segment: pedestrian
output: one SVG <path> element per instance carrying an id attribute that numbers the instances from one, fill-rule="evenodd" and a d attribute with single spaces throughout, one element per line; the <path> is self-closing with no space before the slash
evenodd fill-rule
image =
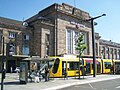
<path id="1" fill-rule="evenodd" d="M 39 83 L 40 79 L 39 81 L 39 72 L 37 71 L 35 75 L 35 82 Z"/>
<path id="2" fill-rule="evenodd" d="M 36 69 L 36 64 L 34 63 L 32 63 L 31 68 L 31 69 L 33 73 Z"/>
<path id="3" fill-rule="evenodd" d="M 115 68 L 114 70 L 114 65 L 112 65 L 110 69 L 112 75 L 113 73 L 114 75 Z"/>
<path id="4" fill-rule="evenodd" d="M 67 79 L 68 79 L 67 72 L 66 73 L 66 69 L 65 67 L 63 72 L 64 74 L 64 80 Z"/>
<path id="5" fill-rule="evenodd" d="M 47 65 L 45 68 L 45 82 L 49 80 L 49 70 Z"/>
<path id="6" fill-rule="evenodd" d="M 13 72 L 13 68 L 11 66 L 10 68 L 10 72 L 12 73 Z"/>

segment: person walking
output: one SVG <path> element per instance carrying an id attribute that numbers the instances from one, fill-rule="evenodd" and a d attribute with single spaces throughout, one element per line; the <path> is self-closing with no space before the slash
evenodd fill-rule
<path id="1" fill-rule="evenodd" d="M 12 75 L 13 70 L 12 66 L 11 68 L 10 66 L 10 72 Z"/>
<path id="2" fill-rule="evenodd" d="M 115 73 L 115 69 L 113 64 L 110 69 L 111 74 L 114 74 Z"/>
<path id="3" fill-rule="evenodd" d="M 48 77 L 49 73 L 48 66 L 46 66 L 45 69 L 45 82 L 49 80 L 49 75 Z"/>
<path id="4" fill-rule="evenodd" d="M 37 71 L 35 75 L 35 82 L 39 83 L 40 79 L 39 81 L 39 72 Z"/>

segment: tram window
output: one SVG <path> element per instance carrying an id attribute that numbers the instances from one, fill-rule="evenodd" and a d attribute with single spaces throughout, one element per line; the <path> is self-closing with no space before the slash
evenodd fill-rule
<path id="1" fill-rule="evenodd" d="M 115 65 L 120 65 L 120 62 L 115 62 Z"/>
<path id="2" fill-rule="evenodd" d="M 69 70 L 78 70 L 78 67 L 79 63 L 77 62 L 68 62 L 69 64 Z"/>
<path id="3" fill-rule="evenodd" d="M 84 63 L 81 59 L 80 61 L 80 65 L 84 64 Z"/>
<path id="4" fill-rule="evenodd" d="M 50 65 L 48 65 L 50 69 L 53 65 L 54 64 L 54 60 L 51 60 L 51 62 L 50 60 L 48 64 Z"/>
<path id="5" fill-rule="evenodd" d="M 54 74 L 58 72 L 57 71 L 59 66 L 60 60 L 57 58 L 55 61 L 54 66 L 52 71 Z"/>
<path id="6" fill-rule="evenodd" d="M 99 62 L 95 64 L 98 66 L 96 67 L 100 66 L 100 62 Z M 92 65 L 92 69 L 95 69 L 93 67 L 93 63 Z"/>
<path id="7" fill-rule="evenodd" d="M 120 67 L 120 62 L 115 62 L 115 68 L 119 69 Z"/>
<path id="8" fill-rule="evenodd" d="M 104 62 L 105 68 L 106 69 L 110 69 L 111 67 L 111 62 Z"/>

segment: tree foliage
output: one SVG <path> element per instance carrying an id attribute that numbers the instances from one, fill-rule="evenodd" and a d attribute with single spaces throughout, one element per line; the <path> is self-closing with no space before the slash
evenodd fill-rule
<path id="1" fill-rule="evenodd" d="M 87 47 L 87 46 L 84 41 L 84 34 L 81 34 L 78 38 L 77 40 L 75 49 L 79 51 L 79 56 L 81 56 L 84 51 Z"/>

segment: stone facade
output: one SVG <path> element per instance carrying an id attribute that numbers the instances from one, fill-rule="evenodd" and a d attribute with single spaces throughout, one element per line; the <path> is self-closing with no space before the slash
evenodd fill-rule
<path id="1" fill-rule="evenodd" d="M 100 56 L 104 59 L 114 59 L 118 60 L 119 59 L 120 61 L 120 44 L 118 43 L 113 42 L 110 40 L 111 41 L 101 39 L 99 40 L 100 46 L 99 44 L 100 49 L 99 53 L 100 51 Z"/>
<path id="2" fill-rule="evenodd" d="M 17 47 L 19 44 L 19 47 L 15 49 L 17 49 L 16 52 L 17 50 L 16 55 L 22 54 L 18 51 L 20 51 L 22 45 L 20 47 L 20 44 L 22 44 L 22 38 L 21 39 L 22 35 L 22 28 L 21 28 L 19 23 L 19 26 L 15 25 L 15 21 L 16 22 L 18 21 L 10 20 L 11 19 L 2 18 L 1 16 L 0 21 L 0 27 L 1 37 L 2 37 L 3 35 L 4 37 L 5 43 L 5 47 L 6 49 L 6 44 L 10 42 L 12 42 L 16 44 Z M 15 38 L 10 37 L 9 33 L 10 35 L 10 31 L 11 32 L 15 33 Z M 0 45 L 0 47 L 2 47 L 2 43 Z M 11 23 L 8 23 L 8 20 L 10 22 L 11 21 Z M 2 54 L 2 49 L 0 53 Z M 3 38 L 1 38 L 1 43 L 2 41 L 2 39 Z M 4 20 L 4 21 L 1 20 L 5 19 Z M 13 24 L 12 21 L 13 21 L 14 21 Z M 6 55 L 6 50 L 5 53 Z"/>
<path id="3" fill-rule="evenodd" d="M 30 24 L 31 25 L 33 29 L 31 29 L 33 34 L 33 39 L 34 37 L 33 42 L 33 50 L 31 51 L 32 53 L 31 54 L 32 56 L 36 55 L 42 57 L 43 58 L 48 54 L 49 55 L 53 55 L 54 51 L 53 48 L 54 50 L 54 30 L 53 26 L 55 26 L 51 23 L 48 22 L 50 21 L 45 21 L 41 19 L 39 19 L 39 20 L 32 23 L 31 24 L 28 20 L 28 24 Z"/>
<path id="4" fill-rule="evenodd" d="M 5 61 L 7 60 L 6 64 L 5 62 L 6 65 L 5 65 L 9 72 L 11 66 L 12 67 L 13 67 L 14 70 L 18 64 L 19 65 L 18 63 L 22 60 L 22 58 L 28 57 L 28 55 L 26 56 L 24 56 L 22 50 L 23 52 L 23 46 L 25 43 L 23 37 L 25 34 L 29 34 L 31 36 L 29 31 L 25 29 L 22 25 L 22 22 L 14 20 L 1 17 L 0 18 L 0 70 L 2 65 L 1 66 L 1 62 L 3 53 L 3 36 L 4 38 L 4 56 L 6 56 L 6 50 L 7 52 L 6 48 L 8 47 L 6 47 L 8 43 L 14 45 L 14 53 L 13 57 L 5 58 L 4 57 Z M 29 44 L 30 44 L 30 41 L 26 42 Z"/>
<path id="5" fill-rule="evenodd" d="M 52 23 L 52 26 L 51 26 L 52 30 L 48 30 L 48 33 L 50 32 L 50 37 L 52 38 L 52 40 L 51 39 L 49 39 L 50 41 L 49 42 L 50 42 L 49 51 L 51 51 L 50 49 L 52 49 L 52 51 L 53 53 L 49 53 L 49 55 L 51 54 L 51 55 L 59 55 L 59 54 L 64 54 L 64 53 L 67 53 L 66 43 L 67 41 L 66 40 L 67 37 L 66 36 L 67 33 L 66 32 L 67 32 L 67 30 L 73 30 L 77 32 L 83 32 L 87 34 L 87 45 L 88 45 L 88 48 L 86 52 L 87 55 L 92 55 L 92 47 L 91 46 L 92 46 L 92 42 L 91 41 L 92 41 L 91 35 L 92 33 L 91 33 L 91 25 L 90 22 L 87 22 L 85 21 L 86 19 L 90 18 L 89 13 L 82 11 L 82 10 L 76 8 L 71 6 L 63 3 L 62 5 L 59 5 L 59 4 L 54 4 L 49 7 L 48 7 L 47 8 L 41 11 L 38 14 L 30 18 L 30 19 L 26 20 L 27 23 L 31 23 L 35 27 L 36 30 L 33 30 L 38 32 L 40 30 L 41 27 L 43 27 L 43 25 L 42 26 L 40 26 L 40 23 L 42 19 L 43 21 L 49 20 L 51 24 Z M 41 47 L 41 50 L 40 49 L 35 49 L 35 50 L 40 50 L 42 53 L 38 54 L 39 55 L 41 54 L 41 57 L 44 57 L 45 56 L 45 47 L 46 47 L 45 44 L 44 44 L 45 42 L 44 42 L 45 40 L 44 40 L 45 38 L 44 38 L 44 33 L 40 35 L 43 35 L 41 37 L 43 39 L 41 41 L 42 46 L 39 44 L 39 42 L 35 42 L 37 44 L 37 46 L 39 46 L 38 48 Z M 45 32 L 46 31 L 46 26 L 40 31 L 44 31 Z M 37 24 L 37 26 L 40 26 L 40 27 L 36 27 L 36 24 Z M 35 23 L 35 22 L 39 22 L 39 23 Z M 34 21 L 34 23 L 31 23 L 32 22 Z M 37 37 L 37 35 L 35 35 L 36 37 L 35 38 Z M 40 20 L 40 17 L 41 17 L 41 20 Z M 73 54 L 73 53 L 70 53 L 70 54 Z M 48 24 L 47 26 L 49 26 Z M 53 45 L 51 45 L 52 43 Z M 39 29 L 39 30 L 36 29 Z M 45 29 L 45 30 L 42 30 Z M 35 51 L 38 52 L 38 51 Z M 51 32 L 51 31 L 53 31 Z M 50 47 L 50 46 L 52 46 Z M 42 47 L 44 47 L 42 48 Z M 44 18 L 43 18 L 44 17 Z M 39 24 L 39 25 L 38 24 Z M 42 33 L 42 32 L 41 32 Z M 46 32 L 47 33 L 47 32 Z M 38 33 L 37 33 L 38 34 Z M 37 38 L 38 39 L 38 38 Z M 53 43 L 54 43 L 54 44 Z M 39 44 L 39 45 L 38 44 Z M 40 46 L 39 45 L 40 45 Z M 43 52 L 44 52 L 44 53 Z"/>
<path id="6" fill-rule="evenodd" d="M 89 21 L 85 21 L 90 18 L 92 17 L 86 12 L 72 6 L 71 6 L 64 3 L 62 5 L 58 4 L 54 4 L 44 9 L 37 14 L 30 18 L 26 20 L 25 19 L 24 26 L 22 24 L 23 22 L 0 17 L 0 39 L 2 34 L 5 38 L 5 45 L 10 42 L 15 43 L 15 56 L 14 54 L 12 58 L 9 58 L 9 60 L 14 60 L 14 65 L 13 69 L 17 66 L 19 66 L 19 64 L 18 64 L 22 58 L 28 57 L 31 56 L 41 56 L 39 57 L 44 58 L 47 56 L 54 56 L 64 54 L 77 54 L 77 52 L 75 50 L 75 43 L 76 35 L 80 35 L 80 33 L 84 34 L 84 41 L 87 45 L 87 49 L 85 51 L 83 55 L 87 55 L 92 56 L 92 37 L 91 24 Z M 109 41 L 104 40 L 100 39 L 99 33 L 95 33 L 96 56 L 98 56 L 104 58 L 120 59 L 120 53 L 119 55 L 120 49 L 120 44 Z M 10 32 L 14 32 L 15 34 L 15 38 L 10 40 L 9 35 Z M 2 55 L 2 39 L 1 39 L 0 40 L 0 55 Z M 7 65 L 8 69 L 10 66 L 12 61 L 9 61 Z M 5 54 L 6 52 L 6 46 L 5 48 Z M 106 54 L 106 50 L 107 52 L 109 54 Z M 110 54 L 111 52 L 111 56 Z M 0 58 L 1 60 L 1 56 Z"/>
<path id="7" fill-rule="evenodd" d="M 40 57 L 45 57 L 47 55 L 51 56 L 52 55 L 58 55 L 66 53 L 71 54 L 75 54 L 73 49 L 72 52 L 68 53 L 67 44 L 67 31 L 70 30 L 74 31 L 75 32 L 82 32 L 86 34 L 86 39 L 87 49 L 85 55 L 89 55 L 92 56 L 92 39 L 91 24 L 88 20 L 87 22 L 86 20 L 92 17 L 86 12 L 72 6 L 68 5 L 64 3 L 61 4 L 63 5 L 58 4 L 54 4 L 44 9 L 34 16 L 27 20 L 25 21 L 29 23 L 33 22 L 40 22 L 38 23 L 32 23 L 33 25 L 36 29 L 37 30 L 33 30 L 37 32 L 39 31 L 40 33 L 41 42 L 34 42 L 34 46 L 35 45 L 39 48 L 34 49 L 35 52 L 38 52 L 38 55 L 42 56 Z M 104 40 L 99 39 L 102 37 L 98 35 L 100 34 L 98 33 L 96 33 L 95 36 L 96 54 L 96 56 L 101 57 L 101 47 L 105 45 L 105 46 L 110 47 L 111 47 L 111 44 L 108 44 L 111 42 L 104 43 L 100 43 L 104 41 Z M 48 33 L 50 36 L 49 43 L 48 48 L 49 46 L 48 55 L 46 51 L 45 37 L 45 33 Z M 117 51 L 116 52 L 120 51 L 119 50 L 119 44 L 117 44 L 117 47 L 114 43 L 112 46 L 113 47 L 115 47 Z M 48 21 L 46 22 L 50 24 L 48 24 L 40 25 L 41 21 Z M 109 54 L 107 57 L 105 54 L 105 58 L 110 58 Z M 38 39 L 37 36 L 36 34 L 34 38 Z M 118 59 L 118 55 L 116 55 L 116 59 Z M 40 27 L 35 27 L 38 26 Z M 72 38 L 74 38 L 73 36 Z"/>

